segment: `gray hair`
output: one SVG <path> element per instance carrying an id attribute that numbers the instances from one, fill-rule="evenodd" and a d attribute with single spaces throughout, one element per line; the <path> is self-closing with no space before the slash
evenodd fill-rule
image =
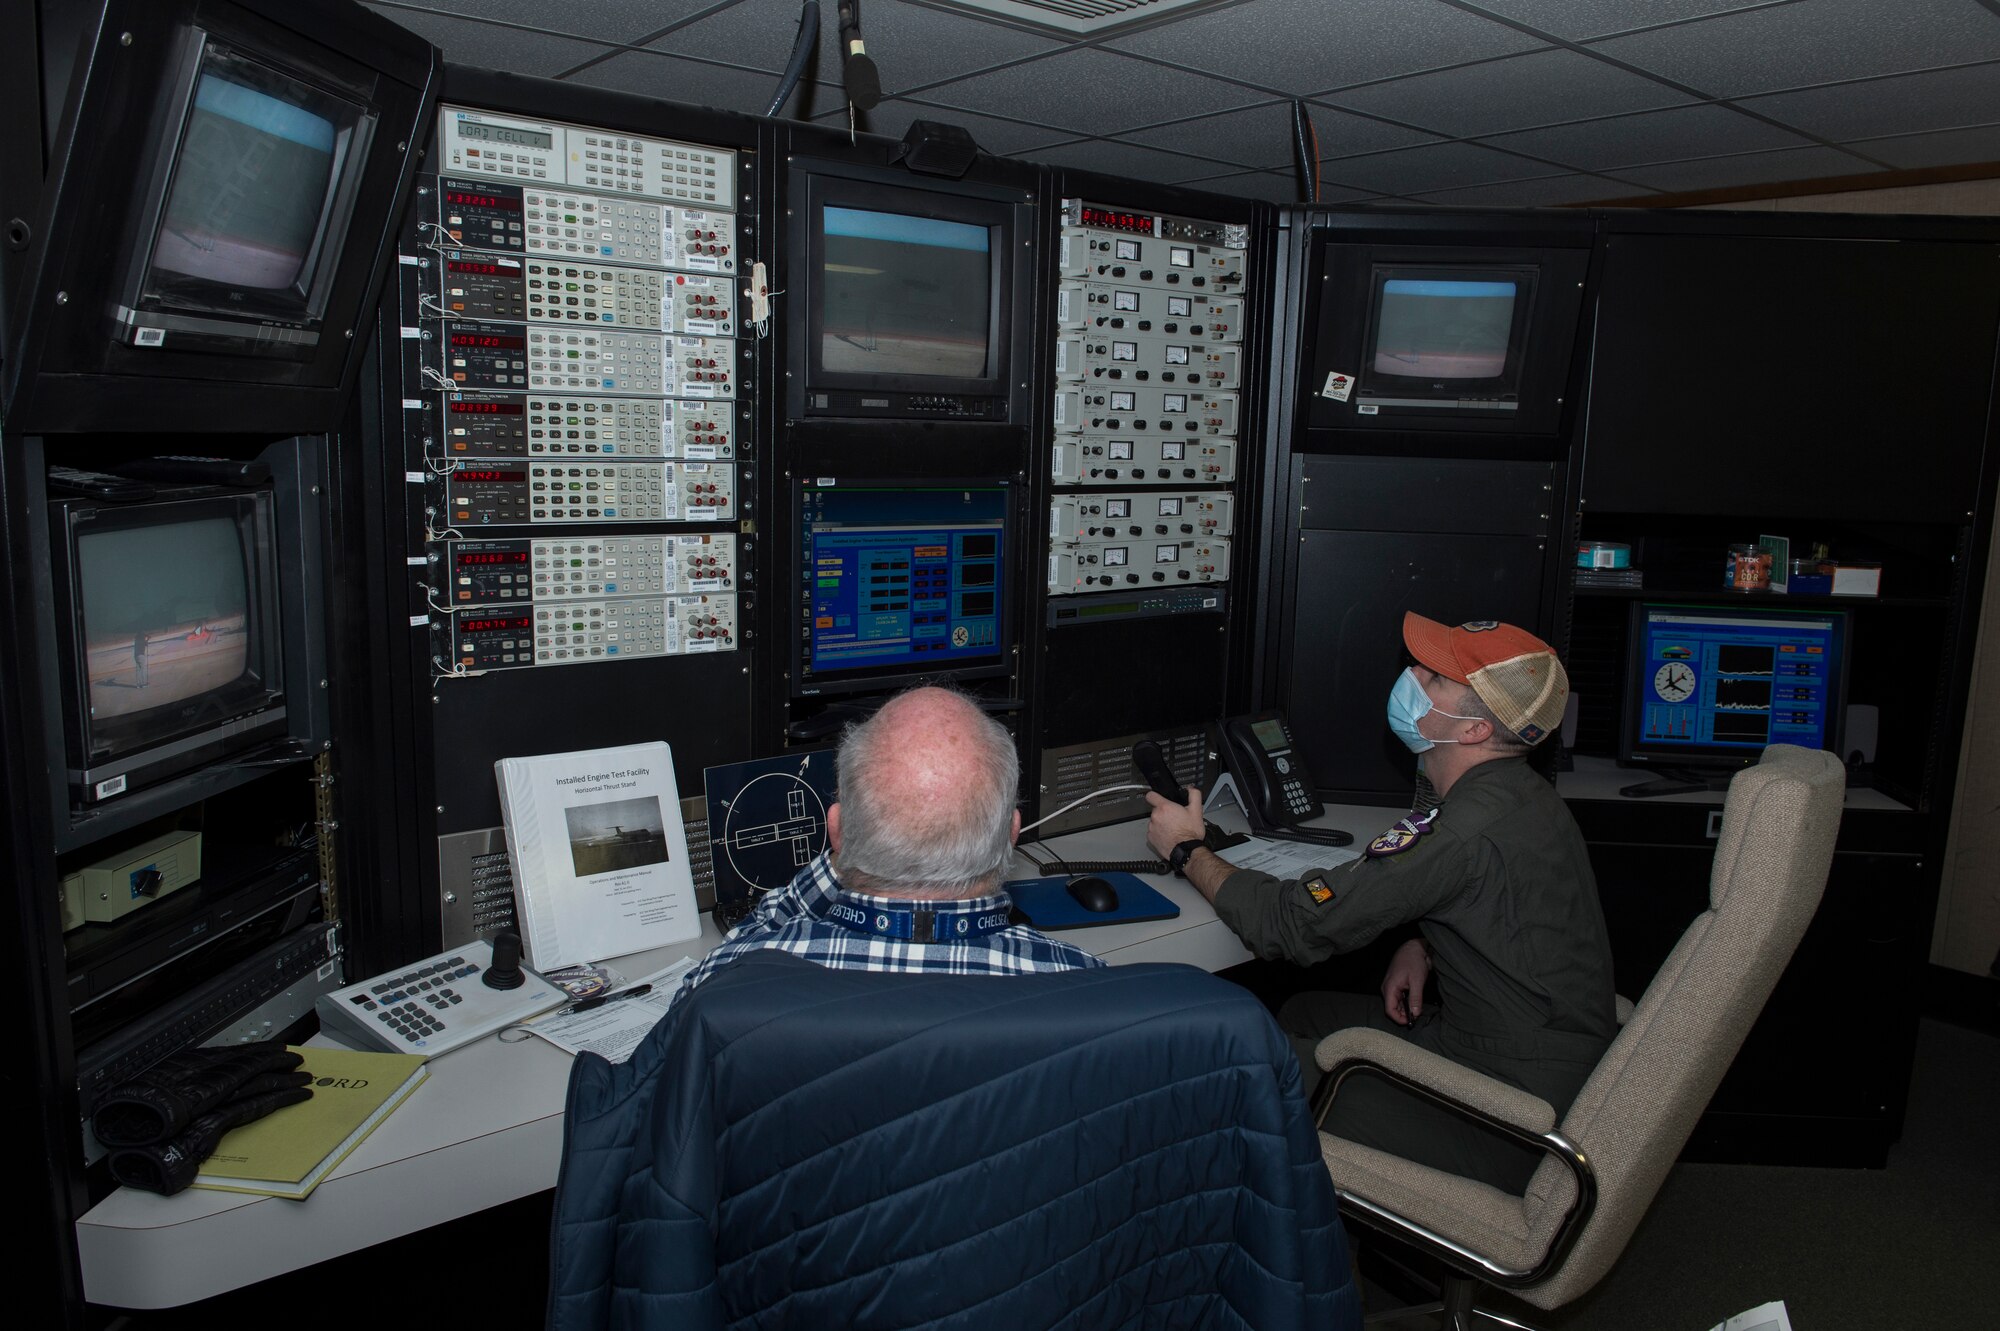
<path id="1" fill-rule="evenodd" d="M 1018 792 L 1019 762 L 1013 739 L 1004 728 L 963 695 L 945 688 L 899 694 L 870 718 L 845 730 L 838 750 L 838 780 L 843 834 L 837 868 L 842 885 L 877 894 L 942 899 L 976 894 L 997 884 L 1011 855 L 1013 814 Z M 901 719 L 901 704 L 926 692 L 957 699 L 962 711 L 963 745 L 926 745 L 935 730 L 917 730 Z M 948 780 L 940 783 L 940 766 L 949 763 Z M 941 783 L 947 795 L 935 797 Z"/>
<path id="2" fill-rule="evenodd" d="M 1462 716 L 1486 721 L 1491 727 L 1493 732 L 1492 740 L 1496 749 L 1503 753 L 1529 753 L 1535 747 L 1506 727 L 1471 686 L 1467 686 L 1457 705 Z"/>

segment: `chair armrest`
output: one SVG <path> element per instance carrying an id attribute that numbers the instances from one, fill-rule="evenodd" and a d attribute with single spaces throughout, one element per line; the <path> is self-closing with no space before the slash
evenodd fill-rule
<path id="1" fill-rule="evenodd" d="M 1559 1160 L 1575 1180 L 1575 1195 L 1539 1260 L 1524 1266 L 1509 1266 L 1434 1229 L 1409 1219 L 1335 1181 L 1336 1192 L 1343 1205 L 1445 1260 L 1449 1264 L 1496 1285 L 1518 1288 L 1539 1283 L 1558 1267 L 1596 1207 L 1595 1170 L 1581 1149 L 1557 1131 L 1554 1107 L 1540 1098 L 1420 1048 L 1391 1033 L 1370 1028 L 1350 1028 L 1327 1036 L 1314 1053 L 1325 1075 L 1311 1099 L 1315 1127 L 1323 1125 L 1341 1085 L 1352 1075 L 1363 1074 L 1381 1077 L 1461 1117 L 1480 1122 Z M 1404 1160 L 1407 1170 L 1464 1184 L 1457 1176 Z"/>
<path id="2" fill-rule="evenodd" d="M 1363 1026 L 1338 1031 L 1324 1038 L 1315 1051 L 1316 1061 L 1327 1074 L 1322 1085 L 1338 1085 L 1351 1063 L 1359 1070 L 1369 1065 L 1433 1092 L 1433 1096 L 1476 1111 L 1519 1134 L 1532 1134 L 1536 1140 L 1556 1127 L 1556 1113 L 1548 1101 L 1419 1047 L 1392 1033 Z M 1323 1121 L 1334 1092 L 1327 1091 L 1327 1106 L 1316 1105 L 1316 1121 Z"/>

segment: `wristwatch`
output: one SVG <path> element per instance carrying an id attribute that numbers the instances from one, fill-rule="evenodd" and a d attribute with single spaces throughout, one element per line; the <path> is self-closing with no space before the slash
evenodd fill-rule
<path id="1" fill-rule="evenodd" d="M 1194 851 L 1206 847 L 1205 839 L 1197 838 L 1184 841 L 1174 846 L 1167 858 L 1175 874 L 1184 876 L 1185 868 Z"/>

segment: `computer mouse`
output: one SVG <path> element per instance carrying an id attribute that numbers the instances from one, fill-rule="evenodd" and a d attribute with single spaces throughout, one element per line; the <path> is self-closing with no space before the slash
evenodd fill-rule
<path id="1" fill-rule="evenodd" d="M 1093 876 L 1083 876 L 1075 879 L 1067 885 L 1067 892 L 1086 910 L 1099 913 L 1117 910 L 1119 903 L 1117 893 L 1112 884 L 1104 878 Z"/>

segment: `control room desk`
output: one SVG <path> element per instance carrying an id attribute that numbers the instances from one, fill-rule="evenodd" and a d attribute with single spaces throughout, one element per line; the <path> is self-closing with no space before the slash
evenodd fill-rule
<path id="1" fill-rule="evenodd" d="M 426 1083 L 303 1202 L 192 1189 L 168 1198 L 121 1188 L 77 1220 L 76 1230 L 86 1298 L 92 1303 L 138 1309 L 180 1306 L 550 1189 L 557 1179 L 570 1056 L 538 1038 L 504 1044 L 491 1037 L 434 1059 Z M 1177 877 L 1147 879 L 1181 908 L 1177 919 L 1097 927 L 1061 935 L 1113 963 L 1180 962 L 1216 972 L 1251 958 L 1196 890 Z M 1142 824 L 1131 822 L 1053 839 L 1059 853 L 1077 859 L 1121 860 L 1145 857 Z M 615 961 L 625 974 L 649 974 L 683 956 L 703 956 L 721 940 L 712 920 L 704 916 L 704 932 L 696 942 Z M 1387 820 L 1381 809 L 1332 808 L 1326 821 L 1364 835 Z M 1038 871 L 1017 856 L 1009 876 L 1032 877 Z M 1233 808 L 1214 818 L 1228 827 Z"/>

